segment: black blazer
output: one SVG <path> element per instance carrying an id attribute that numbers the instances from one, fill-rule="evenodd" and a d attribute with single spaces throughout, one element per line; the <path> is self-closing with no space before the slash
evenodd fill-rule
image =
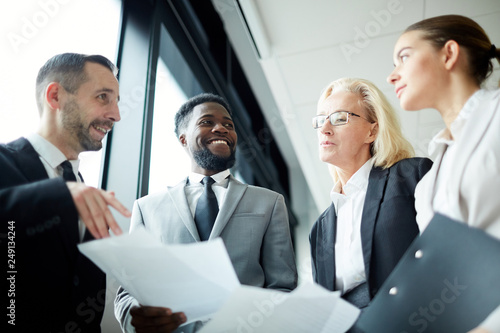
<path id="1" fill-rule="evenodd" d="M 2 226 L 0 242 L 4 255 L 8 253 L 8 247 L 15 249 L 14 255 L 7 270 L 14 271 L 14 284 L 7 285 L 5 291 L 12 291 L 8 297 L 3 297 L 5 309 L 14 302 L 15 310 L 8 310 L 7 321 L 15 317 L 15 326 L 8 325 L 8 332 L 99 332 L 105 302 L 106 288 L 105 274 L 78 251 L 77 245 L 79 241 L 78 224 L 78 214 L 69 191 L 62 178 L 49 179 L 37 153 L 26 139 L 22 138 L 5 145 L 0 145 L 0 222 Z M 87 232 L 83 240 L 89 240 L 93 237 Z"/>
<path id="2" fill-rule="evenodd" d="M 387 169 L 373 167 L 370 173 L 368 187 L 362 215 L 361 228 L 361 235 L 365 270 L 371 300 L 419 231 L 416 221 L 416 213 L 414 205 L 414 196 L 415 186 L 431 167 L 432 161 L 426 158 L 413 158 L 402 160 Z M 335 243 L 337 218 L 333 204 L 317 219 L 310 234 L 310 242 L 312 258 L 312 269 L 314 281 L 331 291 L 335 290 Z"/>

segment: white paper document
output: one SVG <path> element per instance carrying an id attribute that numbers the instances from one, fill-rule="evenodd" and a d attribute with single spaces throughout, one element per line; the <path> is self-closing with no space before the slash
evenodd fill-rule
<path id="1" fill-rule="evenodd" d="M 130 234 L 93 241 L 77 245 L 79 249 L 107 274 L 113 276 L 141 305 L 168 307 L 174 312 L 184 312 L 187 318 L 187 323 L 212 318 L 200 332 L 207 333 L 250 333 L 254 332 L 265 333 L 285 332 L 289 333 L 302 332 L 344 332 L 352 326 L 359 314 L 359 309 L 341 299 L 338 292 L 331 292 L 316 284 L 306 283 L 289 293 L 268 289 L 240 285 L 224 244 L 220 238 L 207 242 L 173 245 L 165 245 L 142 228 Z"/>
<path id="2" fill-rule="evenodd" d="M 173 312 L 184 312 L 189 322 L 208 318 L 218 310 L 231 294 L 240 284 L 221 238 L 208 242 L 173 245 L 165 245 L 151 235 L 142 228 L 130 234 L 93 241 L 77 245 L 80 251 L 88 257 L 107 274 L 113 276 L 141 305 L 169 307 Z"/>
<path id="3" fill-rule="evenodd" d="M 292 292 L 288 293 L 253 287 L 243 285 L 234 291 L 228 300 L 212 319 L 203 328 L 199 333 L 274 333 L 278 332 L 297 333 L 315 332 L 342 333 L 348 330 L 356 320 L 360 313 L 359 309 L 342 299 L 338 292 L 331 292 L 316 284 L 304 283 Z"/>

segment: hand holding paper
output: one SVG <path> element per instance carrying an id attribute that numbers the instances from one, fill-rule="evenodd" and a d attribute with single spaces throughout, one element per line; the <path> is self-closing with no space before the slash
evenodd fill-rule
<path id="1" fill-rule="evenodd" d="M 141 306 L 134 306 L 129 310 L 132 317 L 131 324 L 135 329 L 137 333 L 158 331 L 165 332 L 171 332 L 187 321 L 184 313 L 173 313 L 169 308 Z"/>

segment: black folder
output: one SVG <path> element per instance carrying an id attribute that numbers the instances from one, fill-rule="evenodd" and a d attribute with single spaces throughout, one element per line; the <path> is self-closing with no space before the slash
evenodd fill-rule
<path id="1" fill-rule="evenodd" d="M 368 307 L 364 310 L 355 326 L 367 333 L 408 333 L 412 332 L 429 333 L 466 332 L 480 324 L 490 313 L 500 305 L 500 241 L 480 230 L 450 219 L 437 213 L 421 236 L 415 239 L 394 270 L 382 286 Z"/>

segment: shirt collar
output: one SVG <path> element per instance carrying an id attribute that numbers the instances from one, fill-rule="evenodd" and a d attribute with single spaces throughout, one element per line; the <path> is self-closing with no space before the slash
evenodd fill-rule
<path id="1" fill-rule="evenodd" d="M 54 145 L 43 137 L 36 133 L 33 133 L 26 137 L 26 138 L 30 143 L 42 159 L 51 167 L 55 169 L 63 162 L 67 160 L 64 154 Z M 78 159 L 76 160 L 69 160 L 74 170 L 78 171 L 80 160 Z"/>
<path id="2" fill-rule="evenodd" d="M 213 178 L 215 182 L 215 184 L 225 187 L 227 186 L 230 174 L 229 168 L 225 170 L 211 176 L 212 180 Z M 189 183 L 192 184 L 196 184 L 200 183 L 205 176 L 205 175 L 193 172 L 192 171 L 189 175 Z"/>
<path id="3" fill-rule="evenodd" d="M 454 142 L 451 137 L 450 132 L 448 128 L 444 128 L 435 135 L 430 142 L 428 148 L 429 155 L 431 159 L 435 160 L 438 154 L 444 147 L 451 146 Z"/>

